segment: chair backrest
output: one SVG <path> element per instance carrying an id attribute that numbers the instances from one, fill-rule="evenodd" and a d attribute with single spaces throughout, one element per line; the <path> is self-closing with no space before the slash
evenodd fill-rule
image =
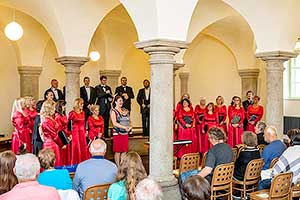
<path id="1" fill-rule="evenodd" d="M 288 197 L 291 193 L 292 174 L 292 172 L 288 172 L 286 173 L 282 173 L 275 176 L 272 181 L 270 191 L 270 199 L 279 199 Z"/>
<path id="2" fill-rule="evenodd" d="M 183 155 L 180 161 L 179 173 L 181 174 L 182 173 L 191 170 L 198 170 L 199 167 L 200 157 L 199 153 L 191 153 Z"/>
<path id="3" fill-rule="evenodd" d="M 233 162 L 235 162 L 237 158 L 238 152 L 238 148 L 234 147 L 232 148 L 233 156 Z"/>
<path id="4" fill-rule="evenodd" d="M 292 188 L 292 197 L 300 197 L 300 181 L 296 183 Z"/>
<path id="5" fill-rule="evenodd" d="M 214 169 L 211 186 L 214 187 L 228 184 L 232 182 L 232 180 L 234 169 L 234 162 L 230 162 L 232 163 L 223 164 L 219 165 Z"/>
<path id="6" fill-rule="evenodd" d="M 84 197 L 83 200 L 104 200 L 108 199 L 107 192 L 108 194 L 108 190 L 111 184 L 112 183 L 106 183 L 108 184 L 95 185 L 91 186 L 86 189 L 84 193 Z"/>
<path id="7" fill-rule="evenodd" d="M 201 168 L 202 170 L 205 166 L 206 159 L 207 155 L 207 151 L 205 154 L 204 152 L 201 162 Z"/>
<path id="8" fill-rule="evenodd" d="M 279 159 L 278 157 L 277 157 L 273 159 L 270 164 L 269 169 L 273 168 L 275 164 L 276 164 Z"/>
<path id="9" fill-rule="evenodd" d="M 265 144 L 261 144 L 256 147 L 259 149 L 259 150 L 261 154 L 266 145 Z"/>
<path id="10" fill-rule="evenodd" d="M 244 177 L 244 181 L 250 181 L 257 180 L 257 182 L 258 182 L 261 176 L 261 171 L 263 167 L 264 163 L 262 158 L 258 159 L 255 159 L 250 161 L 247 165 Z"/>

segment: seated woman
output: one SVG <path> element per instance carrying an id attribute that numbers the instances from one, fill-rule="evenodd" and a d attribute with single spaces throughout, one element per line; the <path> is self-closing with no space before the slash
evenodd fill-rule
<path id="1" fill-rule="evenodd" d="M 116 200 L 135 199 L 135 191 L 137 184 L 145 178 L 147 177 L 147 175 L 141 159 L 141 158 L 138 153 L 134 152 L 128 152 L 123 158 L 120 164 L 116 180 L 117 180 L 117 182 L 112 184 L 109 188 L 108 192 L 108 196 L 109 200 Z"/>
<path id="2" fill-rule="evenodd" d="M 55 154 L 53 150 L 49 148 L 48 148 L 41 150 L 38 155 L 38 158 L 40 162 L 41 168 L 43 168 L 45 171 L 39 174 L 37 181 L 42 185 L 44 185 L 56 188 L 58 191 L 58 189 L 65 190 L 72 189 L 72 181 L 69 175 L 69 172 L 65 169 L 54 169 L 54 165 L 56 158 L 55 159 Z"/>
<path id="3" fill-rule="evenodd" d="M 182 199 L 185 200 L 209 200 L 210 198 L 210 186 L 207 180 L 204 178 L 200 176 L 195 175 L 190 177 L 184 182 L 182 190 Z"/>
<path id="4" fill-rule="evenodd" d="M 257 135 L 249 131 L 245 131 L 242 136 L 243 144 L 247 145 L 246 146 L 246 148 L 243 148 L 239 154 L 239 155 L 235 163 L 234 175 L 232 176 L 236 179 L 240 181 L 243 181 L 247 165 L 251 160 L 260 158 L 260 153 L 258 148 L 256 148 L 257 144 Z"/>
<path id="5" fill-rule="evenodd" d="M 9 191 L 17 184 L 18 184 L 18 180 L 15 174 L 13 168 L 14 170 L 16 159 L 16 155 L 11 151 L 5 151 L 1 153 L 0 154 L 0 195 L 1 195 Z"/>

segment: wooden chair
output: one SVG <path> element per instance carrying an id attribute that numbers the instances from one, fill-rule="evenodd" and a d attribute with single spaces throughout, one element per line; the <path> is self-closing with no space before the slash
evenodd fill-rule
<path id="1" fill-rule="evenodd" d="M 73 181 L 74 175 L 75 177 L 75 172 L 69 172 L 70 177 Z"/>
<path id="2" fill-rule="evenodd" d="M 233 162 L 235 162 L 237 158 L 238 154 L 238 148 L 234 147 L 233 149 L 232 147 L 233 157 Z"/>
<path id="3" fill-rule="evenodd" d="M 85 191 L 83 197 L 84 197 L 83 200 L 104 200 L 108 199 L 107 192 L 108 194 L 108 190 L 111 184 L 112 183 L 106 183 L 108 184 L 95 185 L 88 187 Z"/>
<path id="4" fill-rule="evenodd" d="M 299 182 L 295 184 L 292 188 L 292 196 L 293 198 L 297 198 L 300 199 L 300 180 Z"/>
<path id="5" fill-rule="evenodd" d="M 261 154 L 266 145 L 265 144 L 261 144 L 256 147 L 259 149 L 260 153 Z"/>
<path id="6" fill-rule="evenodd" d="M 271 162 L 269 168 L 269 169 L 273 168 L 275 164 L 276 164 L 279 159 L 278 157 L 276 158 L 274 158 Z"/>
<path id="7" fill-rule="evenodd" d="M 214 169 L 211 185 L 211 200 L 215 200 L 220 197 L 224 197 L 227 196 L 229 200 L 230 199 L 232 198 L 232 180 L 234 169 L 234 163 L 233 162 L 226 164 L 222 164 L 218 166 Z"/>
<path id="8" fill-rule="evenodd" d="M 291 198 L 291 189 L 292 173 L 290 172 L 286 172 L 288 173 L 283 173 L 276 175 L 272 181 L 270 190 L 262 190 L 250 193 L 250 199 L 257 200 L 261 200 L 265 199 L 272 200 L 290 200 Z"/>
<path id="9" fill-rule="evenodd" d="M 246 199 L 247 195 L 246 197 L 247 192 L 254 192 L 257 188 L 258 182 L 260 179 L 261 171 L 264 164 L 262 157 L 261 159 L 255 159 L 249 162 L 246 168 L 246 169 L 243 182 L 235 179 L 233 179 L 233 190 L 237 190 L 241 192 L 241 199 Z"/>
<path id="10" fill-rule="evenodd" d="M 200 158 L 200 154 L 198 153 L 189 153 L 184 155 L 183 155 L 180 161 L 180 165 L 178 170 L 173 170 L 173 174 L 177 177 L 182 173 L 191 170 L 198 170 L 199 166 Z"/>
<path id="11" fill-rule="evenodd" d="M 205 166 L 206 159 L 207 155 L 207 151 L 205 154 L 204 152 L 201 162 L 200 169 L 203 169 Z"/>

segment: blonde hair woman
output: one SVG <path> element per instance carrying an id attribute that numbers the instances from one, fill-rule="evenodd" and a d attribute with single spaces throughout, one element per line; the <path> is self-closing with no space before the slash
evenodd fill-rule
<path id="1" fill-rule="evenodd" d="M 29 141 L 30 139 L 30 134 L 31 132 L 29 126 L 30 119 L 29 118 L 24 111 L 25 109 L 25 99 L 23 98 L 19 98 L 14 101 L 14 103 L 12 108 L 11 119 L 12 123 L 15 128 L 14 132 L 12 134 L 12 150 L 16 155 L 18 152 L 19 148 L 21 145 L 25 145 L 28 151 L 31 149 L 29 148 L 31 144 Z"/>
<path id="2" fill-rule="evenodd" d="M 72 142 L 72 148 L 71 152 L 72 157 L 71 160 L 71 164 L 77 164 L 87 159 L 88 159 L 88 155 L 86 139 L 85 115 L 83 108 L 84 101 L 80 98 L 76 98 L 74 102 L 74 106 L 72 111 L 69 114 L 69 120 L 72 125 L 68 128 L 71 128 Z"/>
<path id="3" fill-rule="evenodd" d="M 102 138 L 104 131 L 104 122 L 102 116 L 99 115 L 99 106 L 97 105 L 92 105 L 90 108 L 90 110 L 92 114 L 93 115 L 88 117 L 88 121 L 89 131 L 88 136 L 90 140 L 94 140 L 96 138 Z"/>
<path id="4" fill-rule="evenodd" d="M 54 118 L 55 111 L 55 107 L 56 103 L 52 100 L 46 100 L 43 104 L 41 110 L 40 115 L 41 113 L 41 129 L 43 133 L 44 137 L 44 141 L 43 148 L 48 148 L 53 149 L 56 158 L 55 165 L 56 166 L 60 166 L 61 164 L 60 152 L 60 148 L 58 144 L 60 144 L 60 141 L 58 135 L 58 125 Z"/>
<path id="5" fill-rule="evenodd" d="M 128 152 L 123 158 L 122 160 L 118 171 L 117 178 L 116 177 L 117 182 L 112 184 L 109 189 L 108 194 L 109 199 L 112 200 L 126 199 L 133 200 L 135 199 L 135 191 L 137 184 L 145 178 L 147 177 L 147 175 L 141 159 L 141 158 L 138 153 L 134 152 Z"/>
<path id="6" fill-rule="evenodd" d="M 29 125 L 29 127 L 31 131 L 30 137 L 27 138 L 29 139 L 28 143 L 31 143 L 32 139 L 32 134 L 34 126 L 34 122 L 36 115 L 37 117 L 37 112 L 35 106 L 36 103 L 34 98 L 30 96 L 26 96 L 25 98 L 24 96 L 25 102 L 25 109 L 24 111 L 28 116 L 30 120 Z M 31 145 L 29 145 L 30 151 L 31 152 L 32 152 Z"/>

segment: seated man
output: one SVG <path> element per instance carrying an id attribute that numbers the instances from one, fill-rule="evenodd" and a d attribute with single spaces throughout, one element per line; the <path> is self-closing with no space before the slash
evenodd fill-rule
<path id="1" fill-rule="evenodd" d="M 300 130 L 298 129 L 290 129 L 287 134 L 289 138 L 291 146 L 287 148 L 279 158 L 278 162 L 276 163 L 272 169 L 272 173 L 271 174 L 272 178 L 277 175 L 281 173 L 290 172 L 293 174 L 292 183 L 295 184 L 299 181 L 300 181 Z M 271 183 L 271 179 L 265 179 L 265 180 L 259 182 L 259 189 L 266 189 L 270 188 Z"/>
<path id="2" fill-rule="evenodd" d="M 106 143 L 100 139 L 95 139 L 91 144 L 89 149 L 92 156 L 91 159 L 85 161 L 79 164 L 76 170 L 75 175 L 73 181 L 73 189 L 78 192 L 81 199 L 83 198 L 84 191 L 90 186 L 95 185 L 101 184 L 110 183 L 114 182 L 117 174 L 117 166 L 112 162 L 103 158 L 106 152 Z"/>
<path id="3" fill-rule="evenodd" d="M 40 199 L 47 200 L 60 200 L 60 197 L 58 193 L 54 188 L 46 186 L 40 185 L 36 180 L 36 178 L 40 172 L 40 165 L 38 159 L 35 155 L 31 154 L 26 154 L 22 155 L 18 155 L 15 166 L 15 173 L 18 179 L 19 183 L 10 191 L 6 193 L 0 197 L 1 200 L 42 200 Z"/>
<path id="4" fill-rule="evenodd" d="M 142 180 L 142 181 L 138 183 L 136 187 L 135 194 L 136 200 L 161 200 L 163 196 L 162 190 L 159 184 L 153 180 L 149 178 L 146 178 Z"/>

